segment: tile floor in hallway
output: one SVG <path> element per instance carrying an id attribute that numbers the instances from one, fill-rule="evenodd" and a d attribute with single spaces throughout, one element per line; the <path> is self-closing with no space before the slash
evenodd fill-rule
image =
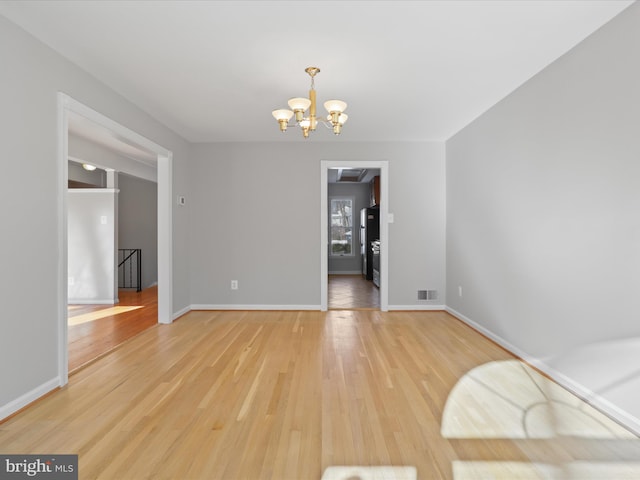
<path id="1" fill-rule="evenodd" d="M 370 281 L 365 280 L 362 275 L 329 275 L 328 288 L 328 305 L 329 309 L 380 309 L 380 293 L 378 288 Z"/>

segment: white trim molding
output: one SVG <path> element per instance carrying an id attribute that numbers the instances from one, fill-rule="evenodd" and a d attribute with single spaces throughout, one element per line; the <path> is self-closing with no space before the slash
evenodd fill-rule
<path id="1" fill-rule="evenodd" d="M 59 220 L 57 224 L 58 249 L 57 270 L 57 295 L 58 299 L 57 324 L 58 337 L 57 341 L 58 357 L 58 384 L 62 386 L 68 384 L 68 209 L 67 205 L 68 179 L 68 136 L 70 97 L 58 92 L 57 101 L 57 156 L 58 190 L 57 207 Z"/>
<path id="2" fill-rule="evenodd" d="M 388 308 L 389 311 L 446 311 L 447 306 L 443 305 L 389 305 Z"/>
<path id="3" fill-rule="evenodd" d="M 189 308 L 192 310 L 231 310 L 236 311 L 240 310 L 251 311 L 297 311 L 295 310 L 304 311 L 314 311 L 320 310 L 320 305 L 239 305 L 231 304 L 225 305 L 203 304 L 194 304 Z"/>
<path id="4" fill-rule="evenodd" d="M 94 305 L 92 304 L 99 305 L 115 305 L 119 303 L 119 301 L 115 301 L 112 299 L 78 299 L 68 298 L 68 304 L 73 305 Z"/>
<path id="5" fill-rule="evenodd" d="M 192 306 L 186 306 L 186 307 L 173 313 L 173 320 L 175 320 L 188 313 L 192 310 Z"/>
<path id="6" fill-rule="evenodd" d="M 58 108 L 58 121 L 57 130 L 58 142 L 57 155 L 59 192 L 58 197 L 58 236 L 59 242 L 57 296 L 58 294 L 58 367 L 59 385 L 68 384 L 68 349 L 67 342 L 68 334 L 67 315 L 68 297 L 67 279 L 68 244 L 67 231 L 68 225 L 67 212 L 69 144 L 69 117 L 71 113 L 79 115 L 96 124 L 112 132 L 117 136 L 152 152 L 157 155 L 158 199 L 158 323 L 171 323 L 175 317 L 172 310 L 173 300 L 173 286 L 172 267 L 173 263 L 172 192 L 172 167 L 173 153 L 161 146 L 74 99 L 63 92 L 58 92 L 57 98 Z M 96 193 L 103 193 L 105 189 L 94 189 Z"/>
<path id="7" fill-rule="evenodd" d="M 56 377 L 40 385 L 14 400 L 0 407 L 0 420 L 2 420 L 17 412 L 21 409 L 27 406 L 41 397 L 63 385 L 62 380 L 58 377 Z"/>
<path id="8" fill-rule="evenodd" d="M 94 193 L 98 194 L 103 193 L 108 193 L 112 194 L 119 193 L 119 189 L 107 188 L 70 188 L 68 190 L 68 194 L 87 193 Z"/>

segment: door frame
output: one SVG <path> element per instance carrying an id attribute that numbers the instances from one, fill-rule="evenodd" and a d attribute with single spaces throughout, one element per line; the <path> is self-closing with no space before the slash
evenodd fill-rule
<path id="1" fill-rule="evenodd" d="M 321 196 L 320 208 L 321 236 L 320 268 L 321 276 L 321 311 L 328 311 L 328 252 L 329 248 L 328 227 L 328 170 L 332 168 L 372 168 L 380 169 L 380 263 L 381 273 L 380 284 L 380 310 L 384 312 L 388 311 L 388 298 L 389 284 L 388 265 L 389 239 L 388 228 L 389 170 L 388 161 L 353 161 L 321 160 L 321 179 L 320 184 Z"/>
<path id="2" fill-rule="evenodd" d="M 170 324 L 173 320 L 173 291 L 172 268 L 173 264 L 172 219 L 172 171 L 173 153 L 161 146 L 61 92 L 58 92 L 57 99 L 58 126 L 57 130 L 58 142 L 57 155 L 59 192 L 57 206 L 59 216 L 58 227 L 58 267 L 57 292 L 59 301 L 58 320 L 58 374 L 61 386 L 68 384 L 68 272 L 67 268 L 68 254 L 68 229 L 67 209 L 69 113 L 73 112 L 111 131 L 116 135 L 155 153 L 157 157 L 158 253 L 158 323 Z"/>

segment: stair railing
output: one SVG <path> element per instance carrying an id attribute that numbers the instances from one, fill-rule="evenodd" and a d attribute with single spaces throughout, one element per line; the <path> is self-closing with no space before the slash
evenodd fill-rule
<path id="1" fill-rule="evenodd" d="M 141 249 L 118 249 L 118 288 L 136 288 L 137 293 L 142 290 L 142 276 L 141 253 Z"/>

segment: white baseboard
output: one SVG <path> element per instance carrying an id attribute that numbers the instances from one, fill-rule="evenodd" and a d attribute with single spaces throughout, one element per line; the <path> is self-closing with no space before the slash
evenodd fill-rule
<path id="1" fill-rule="evenodd" d="M 538 359 L 532 357 L 527 353 L 506 341 L 506 340 L 490 331 L 459 312 L 447 306 L 446 311 L 490 339 L 516 356 L 538 368 L 537 362 L 539 363 Z"/>
<path id="2" fill-rule="evenodd" d="M 533 365 L 546 374 L 559 384 L 579 397 L 603 413 L 630 430 L 635 434 L 640 436 L 640 420 L 606 399 L 560 372 L 540 361 Z"/>
<path id="3" fill-rule="evenodd" d="M 38 399 L 44 395 L 61 386 L 61 381 L 59 377 L 55 377 L 12 401 L 0 407 L 0 420 L 4 419 Z"/>
<path id="4" fill-rule="evenodd" d="M 388 310 L 391 311 L 435 311 L 442 310 L 442 311 L 446 310 L 446 305 L 388 305 Z"/>
<path id="5" fill-rule="evenodd" d="M 177 319 L 183 315 L 187 313 L 193 309 L 192 306 L 187 306 L 179 310 L 173 314 L 172 320 L 176 320 Z"/>
<path id="6" fill-rule="evenodd" d="M 249 311 L 270 310 L 284 310 L 288 311 L 295 310 L 320 310 L 320 305 L 220 305 L 198 304 L 194 304 L 189 307 L 193 310 L 245 310 Z"/>
<path id="7" fill-rule="evenodd" d="M 320 305 L 228 305 L 206 304 L 193 304 L 174 314 L 175 319 L 191 310 L 245 310 L 249 311 L 270 310 L 284 310 L 288 311 L 295 310 L 301 310 L 305 311 L 312 310 L 321 310 Z M 444 305 L 389 305 L 387 310 L 394 311 L 444 311 L 448 308 Z"/>
<path id="8" fill-rule="evenodd" d="M 452 315 L 465 323 L 475 330 L 481 333 L 514 355 L 547 375 L 557 383 L 606 415 L 627 428 L 635 434 L 640 436 L 640 420 L 591 390 L 550 366 L 542 360 L 532 356 L 511 344 L 504 339 L 460 313 L 450 307 L 446 307 L 446 311 Z"/>
<path id="9" fill-rule="evenodd" d="M 86 304 L 91 305 L 95 304 L 96 305 L 113 305 L 119 302 L 119 300 L 109 299 L 70 299 L 66 302 L 70 305 L 84 305 Z"/>

